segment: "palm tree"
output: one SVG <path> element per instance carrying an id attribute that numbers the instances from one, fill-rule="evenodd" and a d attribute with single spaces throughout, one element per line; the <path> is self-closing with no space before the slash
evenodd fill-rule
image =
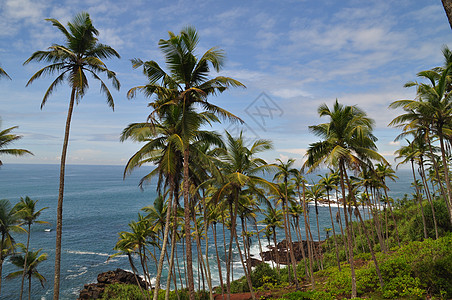
<path id="1" fill-rule="evenodd" d="M 267 206 L 267 210 L 263 213 L 264 219 L 260 222 L 264 224 L 265 225 L 267 230 L 273 234 L 274 250 L 276 250 L 271 252 L 275 254 L 275 255 L 274 259 L 277 265 L 277 270 L 279 275 L 280 270 L 279 257 L 280 256 L 279 251 L 277 244 L 276 233 L 276 228 L 282 228 L 283 226 L 283 221 L 282 223 L 283 216 L 283 212 L 275 209 L 270 206 Z"/>
<path id="2" fill-rule="evenodd" d="M 184 224 L 186 232 L 190 232 L 190 200 L 189 190 L 190 184 L 189 173 L 190 140 L 195 131 L 199 129 L 200 123 L 193 113 L 195 106 L 200 106 L 203 110 L 231 120 L 241 120 L 234 115 L 223 109 L 208 102 L 207 97 L 224 91 L 230 87 L 245 86 L 238 81 L 228 77 L 220 76 L 210 79 L 208 77 L 212 66 L 217 72 L 222 68 L 224 61 L 224 53 L 221 49 L 211 48 L 199 58 L 195 53 L 199 40 L 196 30 L 192 27 L 187 27 L 181 31 L 179 35 L 169 32 L 169 40 L 159 40 L 160 48 L 164 55 L 169 72 L 165 72 L 155 61 L 144 62 L 139 59 L 132 59 L 133 68 L 143 67 L 143 71 L 149 81 L 146 85 L 131 88 L 128 93 L 129 98 L 135 97 L 136 91 L 141 91 L 147 96 L 160 93 L 178 95 L 155 110 L 158 111 L 169 105 L 176 105 L 182 107 L 182 132 L 180 141 L 183 151 L 183 172 L 184 184 L 183 188 L 184 202 Z M 186 252 L 188 283 L 190 299 L 194 300 L 194 288 L 191 243 L 191 234 L 186 234 Z M 157 300 L 157 288 L 153 298 Z"/>
<path id="3" fill-rule="evenodd" d="M 24 254 L 19 253 L 12 256 L 11 259 L 11 263 L 21 269 L 21 270 L 11 273 L 5 278 L 9 279 L 22 276 L 25 269 L 25 273 L 28 279 L 28 299 L 31 300 L 31 281 L 32 277 L 38 279 L 43 287 L 46 280 L 44 276 L 38 272 L 37 268 L 39 264 L 47 259 L 47 253 L 40 254 L 42 249 L 35 251 L 28 251 L 23 244 L 19 244 Z"/>
<path id="4" fill-rule="evenodd" d="M 452 65 L 450 65 L 439 73 L 433 70 L 423 71 L 419 72 L 417 76 L 428 81 L 428 83 L 409 82 L 405 84 L 405 87 L 417 86 L 417 97 L 413 100 L 398 100 L 390 104 L 390 108 L 403 108 L 405 113 L 397 117 L 391 121 L 390 125 L 395 126 L 402 127 L 405 132 L 420 127 L 427 130 L 427 137 L 430 141 L 429 132 L 438 137 L 441 153 L 442 164 L 445 170 L 444 174 L 447 192 L 445 199 L 449 212 L 450 221 L 452 224 L 452 188 L 449 176 L 449 169 L 446 157 L 445 137 L 447 141 L 448 134 L 450 130 L 449 126 L 452 122 L 452 107 L 451 94 L 448 90 L 449 82 L 448 78 L 449 74 L 452 69 Z"/>
<path id="5" fill-rule="evenodd" d="M 294 252 L 291 234 L 289 215 L 288 208 L 289 197 L 288 192 L 288 184 L 290 176 L 297 176 L 298 170 L 292 167 L 295 162 L 295 159 L 289 159 L 285 164 L 281 159 L 276 159 L 277 163 L 276 166 L 278 171 L 274 174 L 274 178 L 284 183 L 281 197 L 282 201 L 282 206 L 284 218 L 284 228 L 289 251 L 290 253 L 290 262 L 291 260 L 295 284 L 298 290 L 299 286 L 296 266 L 297 264 L 294 254 Z"/>
<path id="6" fill-rule="evenodd" d="M 449 22 L 449 24 L 452 30 L 452 1 L 450 0 L 441 0 L 447 17 Z"/>
<path id="7" fill-rule="evenodd" d="M 9 149 L 5 147 L 8 146 L 8 145 L 22 138 L 22 136 L 16 135 L 10 132 L 19 127 L 17 126 L 13 126 L 15 127 L 8 128 L 1 131 L 0 132 L 0 155 L 5 154 L 19 156 L 20 156 L 28 154 L 34 155 L 29 151 L 24 149 Z M 0 166 L 2 165 L 2 161 L 0 159 Z M 0 126 L 1 124 L 1 119 L 0 121 Z"/>
<path id="8" fill-rule="evenodd" d="M 22 276 L 20 296 L 20 299 L 22 299 L 23 294 L 24 278 L 25 280 L 27 262 L 31 232 L 31 226 L 33 223 L 44 224 L 48 224 L 48 222 L 44 221 L 37 220 L 41 214 L 42 211 L 49 207 L 40 208 L 42 209 L 37 210 L 36 206 L 37 200 L 35 201 L 27 196 L 24 198 L 21 197 L 19 202 L 15 205 L 14 210 L 19 217 L 22 222 L 27 225 L 28 230 L 27 231 L 27 241 L 24 258 L 25 256 L 24 268 Z"/>
<path id="9" fill-rule="evenodd" d="M 41 105 L 41 110 L 50 96 L 55 90 L 57 86 L 67 80 L 71 89 L 71 93 L 65 129 L 64 140 L 62 150 L 60 169 L 60 178 L 57 215 L 56 238 L 55 265 L 54 290 L 54 300 L 59 298 L 61 253 L 62 219 L 62 211 L 64 188 L 65 167 L 71 120 L 75 102 L 78 104 L 81 99 L 86 93 L 89 87 L 86 75 L 91 74 L 95 80 L 100 82 L 101 91 L 106 95 L 108 105 L 113 109 L 114 105 L 113 98 L 107 86 L 98 74 L 104 73 L 111 80 L 114 87 L 119 90 L 120 84 L 114 72 L 108 69 L 102 59 L 107 59 L 111 57 L 120 57 L 118 53 L 111 47 L 98 42 L 97 36 L 99 32 L 93 25 L 88 13 L 83 12 L 76 15 L 72 21 L 67 24 L 69 31 L 57 19 L 46 19 L 64 35 L 65 39 L 65 45 L 54 44 L 47 50 L 34 52 L 31 57 L 26 60 L 24 64 L 27 64 L 33 61 L 41 62 L 42 61 L 51 63 L 37 72 L 28 81 L 27 86 L 42 76 L 58 73 L 57 77 L 51 84 L 45 93 Z"/>
<path id="10" fill-rule="evenodd" d="M 0 230 L 1 234 L 0 251 L 0 293 L 1 291 L 2 275 L 2 271 L 3 263 L 6 257 L 13 251 L 14 245 L 14 240 L 10 233 L 12 231 L 17 231 L 23 228 L 18 226 L 19 218 L 15 212 L 12 208 L 9 200 L 1 199 L 0 202 Z"/>
<path id="11" fill-rule="evenodd" d="M 352 297 L 356 297 L 356 280 L 353 254 L 351 226 L 348 219 L 347 205 L 345 187 L 346 180 L 349 188 L 346 168 L 357 169 L 362 165 L 369 164 L 371 159 L 377 160 L 385 162 L 384 158 L 376 152 L 375 137 L 372 132 L 374 122 L 362 110 L 355 106 L 343 106 L 336 100 L 331 111 L 326 104 L 319 105 L 318 112 L 321 117 L 325 116 L 329 118 L 329 122 L 308 127 L 313 133 L 324 139 L 322 141 L 310 144 L 307 154 L 307 160 L 304 165 L 304 168 L 308 168 L 309 173 L 323 164 L 339 168 L 340 180 L 343 198 L 344 216 L 347 232 L 348 248 L 351 271 L 352 285 Z M 370 247 L 378 275 L 379 271 L 378 265 L 371 246 Z M 380 285 L 384 285 L 380 275 Z M 348 195 L 353 199 L 352 191 L 349 191 L 351 195 Z"/>
<path id="12" fill-rule="evenodd" d="M 331 222 L 331 226 L 330 230 L 332 230 L 333 234 L 334 244 L 335 242 L 336 257 L 339 271 L 341 271 L 338 243 L 336 238 L 335 227 L 332 213 L 330 199 L 330 192 L 338 187 L 335 184 L 337 179 L 335 175 L 331 173 L 328 174 L 325 174 L 325 176 L 319 175 L 321 179 L 320 179 L 319 183 L 325 191 L 327 195 L 327 198 L 330 216 Z"/>
<path id="13" fill-rule="evenodd" d="M 256 187 L 261 186 L 268 188 L 274 188 L 273 184 L 257 175 L 272 168 L 263 159 L 256 157 L 258 153 L 268 150 L 272 148 L 272 142 L 265 140 L 256 140 L 249 148 L 243 144 L 246 142 L 241 132 L 238 137 L 233 137 L 226 130 L 226 148 L 219 157 L 221 161 L 220 168 L 221 175 L 210 181 L 217 186 L 217 191 L 213 196 L 213 203 L 217 204 L 222 200 L 226 200 L 229 210 L 231 225 L 231 232 L 227 264 L 227 279 L 228 295 L 230 292 L 230 280 L 229 280 L 232 257 L 232 245 L 235 238 L 239 256 L 243 256 L 239 248 L 239 243 L 236 232 L 236 220 L 238 213 L 239 203 L 239 199 L 245 186 L 254 190 L 255 193 L 260 194 Z M 251 279 L 243 263 L 244 270 L 253 299 L 254 299 L 254 293 L 252 288 Z"/>

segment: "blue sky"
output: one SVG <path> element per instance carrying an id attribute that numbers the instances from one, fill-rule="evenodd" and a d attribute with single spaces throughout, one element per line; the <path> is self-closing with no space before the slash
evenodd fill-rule
<path id="1" fill-rule="evenodd" d="M 0 115 L 3 128 L 19 125 L 16 134 L 23 135 L 23 139 L 14 144 L 14 148 L 25 148 L 33 152 L 34 156 L 16 158 L 9 156 L 2 156 L 3 163 L 58 163 L 59 159 L 70 90 L 65 86 L 60 86 L 40 111 L 40 102 L 53 77 L 42 78 L 25 89 L 26 82 L 44 64 L 32 63 L 22 67 L 23 62 L 36 50 L 44 50 L 53 43 L 62 43 L 62 36 L 45 18 L 55 18 L 65 24 L 78 12 L 87 11 L 91 16 L 94 25 L 100 32 L 99 41 L 115 48 L 123 58 L 106 61 L 109 68 L 116 72 L 122 86 L 121 91 L 113 93 L 115 104 L 114 112 L 107 106 L 96 82 L 91 81 L 90 89 L 74 111 L 68 157 L 69 164 L 124 164 L 141 145 L 129 142 L 119 143 L 119 134 L 128 123 L 144 121 L 149 113 L 148 100 L 141 95 L 130 101 L 126 97 L 127 90 L 146 82 L 140 71 L 132 69 L 130 59 L 155 60 L 163 64 L 162 56 L 158 48 L 158 40 L 167 38 L 167 31 L 178 32 L 187 25 L 195 26 L 200 36 L 199 55 L 214 45 L 226 50 L 227 61 L 221 74 L 241 80 L 248 88 L 229 91 L 209 101 L 231 111 L 246 121 L 246 135 L 251 139 L 257 137 L 274 141 L 274 150 L 263 155 L 267 160 L 296 158 L 300 166 L 306 147 L 319 139 L 308 131 L 308 126 L 325 122 L 317 116 L 317 107 L 324 102 L 331 106 L 337 97 L 342 104 L 361 106 L 376 122 L 375 135 L 379 138 L 378 145 L 380 151 L 392 163 L 394 158 L 392 154 L 400 145 L 392 142 L 399 131 L 386 125 L 399 113 L 386 107 L 394 100 L 415 98 L 414 90 L 403 88 L 404 83 L 414 79 L 418 71 L 442 65 L 441 45 L 451 45 L 452 33 L 440 1 L 403 0 L 391 1 L 326 0 L 322 1 L 123 1 L 93 0 L 71 1 L 1 0 L 0 5 L 0 63 L 13 80 L 0 79 Z M 213 128 L 221 132 L 225 129 L 236 131 L 235 125 L 225 124 Z"/>

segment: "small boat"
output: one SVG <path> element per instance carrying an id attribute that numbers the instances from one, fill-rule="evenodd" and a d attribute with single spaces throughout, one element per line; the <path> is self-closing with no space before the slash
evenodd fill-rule
<path id="1" fill-rule="evenodd" d="M 49 228 L 43 230 L 46 232 L 50 232 L 52 230 Z"/>

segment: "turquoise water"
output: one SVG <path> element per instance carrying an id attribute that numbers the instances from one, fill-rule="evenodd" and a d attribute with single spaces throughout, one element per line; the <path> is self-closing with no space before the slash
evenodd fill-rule
<path id="1" fill-rule="evenodd" d="M 61 277 L 61 299 L 76 299 L 84 284 L 95 282 L 99 273 L 118 268 L 131 269 L 126 257 L 117 257 L 107 261 L 108 257 L 116 252 L 113 249 L 120 231 L 128 230 L 127 224 L 132 220 L 136 220 L 141 207 L 152 204 L 156 196 L 154 184 L 147 185 L 143 192 L 137 186 L 139 179 L 148 173 L 152 168 L 140 168 L 123 181 L 123 166 L 104 166 L 68 165 L 66 175 L 66 184 L 63 211 L 63 251 Z M 49 255 L 48 260 L 39 265 L 38 271 L 48 279 L 43 289 L 37 281 L 32 282 L 32 299 L 51 299 L 53 286 L 56 206 L 57 206 L 59 165 L 49 165 L 5 164 L 0 170 L 0 198 L 9 200 L 14 204 L 22 197 L 28 196 L 35 200 L 39 200 L 38 207 L 50 207 L 42 213 L 40 220 L 49 221 L 51 225 L 37 224 L 32 227 L 31 248 L 41 249 Z M 409 171 L 398 171 L 399 179 L 397 183 L 389 182 L 392 197 L 401 197 L 406 193 L 410 193 L 409 186 L 411 179 Z M 20 281 L 3 279 L 2 284 L 2 299 L 14 299 L 18 297 Z M 212 239 L 209 254 L 211 262 L 213 285 L 218 284 L 217 270 L 214 261 L 214 248 Z M 321 227 L 330 227 L 328 207 L 319 207 Z M 15 267 L 6 260 L 3 270 L 3 278 L 12 271 L 16 271 Z M 235 261 L 234 278 L 241 275 L 241 264 Z M 221 229 L 218 225 L 219 252 L 223 254 Z M 25 242 L 26 234 L 13 234 L 17 241 Z M 258 254 L 257 242 L 253 241 L 252 253 Z M 312 225 L 315 223 L 314 209 L 310 209 Z M 155 266 L 150 264 L 150 272 L 155 272 Z M 283 238 L 283 232 L 278 232 L 279 240 Z M 317 240 L 316 230 L 312 229 L 312 233 Z M 51 232 L 45 232 L 46 228 L 52 228 Z M 183 249 L 179 247 L 179 258 Z M 322 239 L 324 231 L 320 230 Z M 313 180 L 319 179 L 314 175 Z M 179 266 L 183 266 L 182 259 Z"/>

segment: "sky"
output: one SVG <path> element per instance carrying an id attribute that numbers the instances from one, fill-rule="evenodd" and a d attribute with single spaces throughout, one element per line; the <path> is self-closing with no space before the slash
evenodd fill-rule
<path id="1" fill-rule="evenodd" d="M 185 26 L 194 26 L 199 34 L 198 56 L 215 45 L 225 51 L 227 59 L 220 74 L 213 72 L 212 76 L 229 76 L 242 82 L 247 88 L 232 89 L 208 100 L 241 117 L 246 123 L 242 126 L 225 122 L 212 127 L 222 134 L 226 129 L 234 135 L 242 129 L 248 140 L 265 139 L 273 141 L 274 149 L 261 155 L 267 160 L 294 158 L 301 167 L 306 148 L 320 139 L 309 131 L 308 126 L 328 122 L 317 115 L 317 108 L 324 103 L 331 107 L 336 99 L 344 105 L 357 105 L 375 120 L 375 131 L 379 152 L 394 165 L 394 152 L 401 144 L 393 141 L 401 130 L 386 126 L 400 111 L 389 109 L 388 105 L 395 100 L 415 98 L 415 90 L 402 87 L 407 81 L 416 80 L 416 72 L 443 65 L 441 49 L 442 45 L 452 45 L 452 32 L 440 1 L 410 0 L 381 1 L 337 0 L 217 1 L 196 0 L 169 1 L 49 0 L 0 0 L 0 65 L 13 79 L 0 79 L 0 105 L 1 129 L 18 126 L 13 132 L 24 137 L 10 147 L 29 149 L 35 155 L 19 157 L 1 156 L 3 163 L 25 163 L 48 164 L 59 163 L 70 91 L 67 85 L 60 85 L 41 111 L 40 106 L 43 95 L 55 76 L 44 77 L 25 87 L 30 77 L 45 65 L 41 63 L 31 63 L 23 66 L 23 62 L 34 52 L 64 42 L 62 34 L 45 19 L 55 18 L 65 25 L 79 12 L 87 11 L 99 33 L 99 41 L 111 46 L 119 52 L 121 59 L 110 59 L 105 61 L 109 69 L 116 71 L 122 89 L 118 92 L 109 84 L 115 103 L 115 111 L 109 108 L 97 82 L 91 79 L 89 91 L 75 109 L 72 121 L 67 164 L 122 165 L 142 146 L 138 143 L 118 141 L 121 132 L 129 123 L 145 121 L 150 112 L 147 104 L 152 100 L 140 94 L 130 101 L 126 96 L 128 89 L 146 83 L 146 79 L 140 70 L 132 68 L 130 59 L 154 60 L 164 67 L 163 55 L 158 47 L 158 40 L 168 38 L 168 30 L 178 34 Z"/>

